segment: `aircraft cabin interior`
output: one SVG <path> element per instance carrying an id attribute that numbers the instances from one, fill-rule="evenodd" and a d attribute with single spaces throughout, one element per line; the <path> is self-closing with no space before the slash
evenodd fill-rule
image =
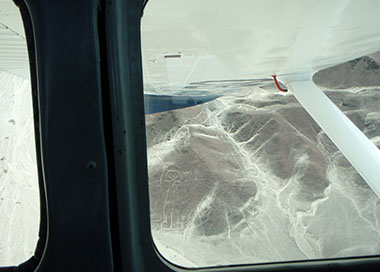
<path id="1" fill-rule="evenodd" d="M 380 271 L 380 0 L 84 0 L 0 0 L 0 272 L 64 272 L 70 271 L 113 272 L 231 272 L 325 272 Z"/>

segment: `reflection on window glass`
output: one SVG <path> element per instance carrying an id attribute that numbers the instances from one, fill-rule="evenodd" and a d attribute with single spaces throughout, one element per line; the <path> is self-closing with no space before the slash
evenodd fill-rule
<path id="1" fill-rule="evenodd" d="M 291 8 L 281 3 L 290 1 L 152 1 L 147 5 L 142 22 L 142 38 L 151 219 L 154 241 L 160 253 L 172 263 L 186 267 L 198 267 L 376 255 L 380 254 L 380 200 L 334 144 L 290 92 L 284 93 L 278 91 L 270 76 L 279 71 L 283 74 L 307 71 L 311 67 L 317 72 L 312 79 L 373 143 L 380 146 L 380 53 L 372 53 L 380 50 L 380 36 L 373 27 L 380 22 L 361 20 L 372 14 L 367 8 L 363 9 L 352 1 L 346 1 L 344 5 L 337 4 L 341 13 L 325 27 L 331 32 L 337 31 L 336 35 L 326 36 L 319 27 L 313 28 L 318 12 L 327 11 L 326 22 L 330 17 L 331 1 L 292 1 Z M 298 25 L 308 25 L 324 43 L 322 48 L 317 42 L 318 52 L 312 49 L 302 51 L 302 42 L 308 34 Z M 355 44 L 348 42 L 351 36 L 356 39 L 358 29 L 362 39 Z M 302 58 L 296 56 L 295 49 L 300 49 Z M 378 13 L 380 8 L 377 4 L 371 7 Z M 339 29 L 345 29 L 346 33 L 340 37 Z M 348 30 L 350 24 L 358 27 Z M 354 13 L 359 19 L 352 18 Z"/>
<path id="2" fill-rule="evenodd" d="M 0 1 L 0 8 L 0 266 L 9 266 L 18 265 L 31 257 L 35 250 L 38 237 L 40 208 L 35 144 L 33 114 L 28 62 L 26 45 L 21 18 L 19 12 L 12 1 Z"/>

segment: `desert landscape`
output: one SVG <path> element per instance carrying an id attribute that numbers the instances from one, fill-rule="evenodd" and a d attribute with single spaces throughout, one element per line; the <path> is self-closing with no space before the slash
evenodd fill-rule
<path id="1" fill-rule="evenodd" d="M 212 101 L 192 107 L 146 115 L 152 228 L 154 239 L 159 250 L 168 260 L 181 266 L 193 267 L 253 263 L 280 262 L 294 260 L 373 255 L 380 254 L 380 200 L 325 134 L 290 93 L 279 93 L 270 80 L 198 83 L 191 91 L 208 88 L 222 96 Z M 318 72 L 313 79 L 334 103 L 375 143 L 380 147 L 380 94 L 379 53 Z"/>

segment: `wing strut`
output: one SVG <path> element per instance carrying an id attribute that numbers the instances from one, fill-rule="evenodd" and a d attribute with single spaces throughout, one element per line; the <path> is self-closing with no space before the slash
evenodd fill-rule
<path id="1" fill-rule="evenodd" d="M 380 198 L 380 151 L 352 122 L 312 81 L 312 74 L 300 75 L 286 76 L 280 77 L 281 81 L 285 83 L 289 90 L 324 131 L 335 144 L 373 190 Z"/>

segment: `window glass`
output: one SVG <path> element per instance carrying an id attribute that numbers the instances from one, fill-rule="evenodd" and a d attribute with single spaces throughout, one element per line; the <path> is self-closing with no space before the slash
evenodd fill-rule
<path id="1" fill-rule="evenodd" d="M 0 1 L 0 266 L 9 266 L 18 265 L 31 257 L 35 250 L 38 237 L 40 208 L 34 130 L 33 114 L 28 62 L 26 42 L 19 12 L 12 1 Z"/>
<path id="2" fill-rule="evenodd" d="M 195 1 L 149 0 L 142 21 L 142 45 L 152 234 L 159 252 L 170 261 L 183 267 L 198 267 L 376 255 L 380 254 L 380 200 L 325 133 L 290 92 L 279 92 L 270 75 L 316 71 L 314 81 L 325 93 L 373 143 L 380 146 L 380 52 L 380 36 L 377 31 L 379 8 L 378 3 L 369 2 L 337 1 L 289 1 Z"/>

